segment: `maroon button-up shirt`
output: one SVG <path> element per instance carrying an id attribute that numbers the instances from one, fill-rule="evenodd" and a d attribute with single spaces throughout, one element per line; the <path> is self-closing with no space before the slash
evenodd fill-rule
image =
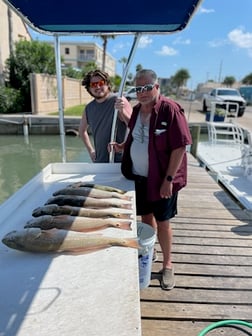
<path id="1" fill-rule="evenodd" d="M 161 95 L 152 110 L 149 129 L 149 143 L 148 147 L 149 159 L 149 170 L 147 179 L 148 191 L 148 201 L 156 201 L 160 199 L 160 188 L 164 178 L 165 178 L 170 158 L 171 152 L 176 149 L 188 145 L 192 143 L 190 131 L 182 107 L 174 101 L 167 98 Z M 132 161 L 130 155 L 130 147 L 133 140 L 132 133 L 134 127 L 142 104 L 137 104 L 133 109 L 132 115 L 128 125 L 129 129 L 129 133 L 125 145 L 121 168 L 124 176 L 129 179 L 134 179 L 134 175 L 132 173 Z M 185 186 L 187 182 L 187 159 L 185 151 L 181 164 L 174 177 L 173 184 L 173 192 L 175 193 Z"/>

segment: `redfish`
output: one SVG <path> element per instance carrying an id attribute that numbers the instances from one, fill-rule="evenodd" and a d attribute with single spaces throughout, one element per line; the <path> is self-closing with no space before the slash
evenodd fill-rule
<path id="1" fill-rule="evenodd" d="M 103 208 L 115 207 L 120 208 L 131 209 L 133 205 L 129 202 L 123 200 L 117 199 L 100 199 L 82 196 L 72 195 L 59 195 L 49 199 L 44 205 L 51 204 L 66 205 L 82 207 Z"/>
<path id="2" fill-rule="evenodd" d="M 109 227 L 127 230 L 131 230 L 130 221 L 119 221 L 114 219 L 108 218 L 96 218 L 73 216 L 63 215 L 57 216 L 43 215 L 45 216 L 38 217 L 34 219 L 29 220 L 24 227 L 26 228 L 33 227 L 37 227 L 46 230 L 54 228 L 61 229 L 70 230 L 80 232 L 86 232 L 104 229 Z"/>
<path id="3" fill-rule="evenodd" d="M 77 207 L 66 205 L 60 206 L 56 204 L 50 204 L 40 207 L 39 207 L 33 210 L 32 215 L 33 217 L 37 217 L 45 215 L 53 215 L 51 216 L 63 215 L 80 216 L 98 218 L 109 218 L 128 219 L 132 217 L 132 215 L 133 214 L 124 212 L 125 213 L 118 212 L 117 208 L 113 209 L 105 209 L 99 208 L 95 209 L 89 208 Z"/>
<path id="4" fill-rule="evenodd" d="M 87 187 L 102 190 L 112 192 L 116 192 L 120 194 L 122 194 L 126 193 L 126 191 L 121 189 L 109 186 L 97 184 L 95 184 L 87 182 L 79 181 L 80 182 L 76 182 L 68 186 L 71 187 Z"/>
<path id="5" fill-rule="evenodd" d="M 38 228 L 29 228 L 21 230 L 7 233 L 2 240 L 3 243 L 10 248 L 22 251 L 35 252 L 69 252 L 77 254 L 85 253 L 107 248 L 114 246 L 117 246 L 133 248 L 139 248 L 138 239 L 136 238 L 130 238 L 110 237 L 85 233 L 80 233 L 64 230 L 53 229 L 45 231 Z"/>
<path id="6" fill-rule="evenodd" d="M 94 198 L 104 199 L 111 198 L 115 198 L 127 200 L 130 200 L 132 197 L 128 195 L 123 195 L 119 193 L 115 192 L 111 192 L 103 190 L 95 189 L 96 188 L 82 187 L 67 187 L 62 189 L 61 189 L 53 193 L 53 196 L 62 195 L 73 195 L 86 196 Z"/>

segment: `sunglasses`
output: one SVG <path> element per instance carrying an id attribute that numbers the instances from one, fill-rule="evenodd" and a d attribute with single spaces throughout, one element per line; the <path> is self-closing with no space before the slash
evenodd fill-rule
<path id="1" fill-rule="evenodd" d="M 154 88 L 155 84 L 148 84 L 144 86 L 139 86 L 135 87 L 135 92 L 137 93 L 148 92 L 152 90 Z"/>
<path id="2" fill-rule="evenodd" d="M 103 80 L 99 80 L 101 81 L 94 82 L 90 82 L 90 88 L 97 88 L 99 86 L 100 87 L 105 85 L 105 81 Z"/>

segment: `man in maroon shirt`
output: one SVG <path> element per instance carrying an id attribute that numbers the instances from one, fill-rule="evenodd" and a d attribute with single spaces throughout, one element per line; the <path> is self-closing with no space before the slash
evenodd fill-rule
<path id="1" fill-rule="evenodd" d="M 136 200 L 137 215 L 141 216 L 142 222 L 153 226 L 156 231 L 163 255 L 163 266 L 161 270 L 161 288 L 169 290 L 175 286 L 174 269 L 171 258 L 172 238 L 172 229 L 170 221 L 177 213 L 177 201 L 178 191 L 186 185 L 187 181 L 187 167 L 186 146 L 191 144 L 191 137 L 188 125 L 182 107 L 174 101 L 165 97 L 160 95 L 159 86 L 155 71 L 143 69 L 136 74 L 136 92 L 139 103 L 133 108 L 133 112 L 128 125 L 129 133 L 125 142 L 120 144 L 116 143 L 109 144 L 117 151 L 123 151 L 122 168 L 122 173 L 126 178 L 135 180 Z"/>

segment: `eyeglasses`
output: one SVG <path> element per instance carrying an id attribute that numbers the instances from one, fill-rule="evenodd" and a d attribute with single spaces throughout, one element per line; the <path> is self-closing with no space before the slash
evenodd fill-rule
<path id="1" fill-rule="evenodd" d="M 105 81 L 103 80 L 99 80 L 101 81 L 94 82 L 90 82 L 90 87 L 93 88 L 97 88 L 99 86 L 100 87 L 105 85 Z"/>
<path id="2" fill-rule="evenodd" d="M 144 86 L 139 86 L 135 87 L 135 92 L 137 93 L 148 92 L 152 90 L 154 88 L 155 84 L 147 84 Z"/>

